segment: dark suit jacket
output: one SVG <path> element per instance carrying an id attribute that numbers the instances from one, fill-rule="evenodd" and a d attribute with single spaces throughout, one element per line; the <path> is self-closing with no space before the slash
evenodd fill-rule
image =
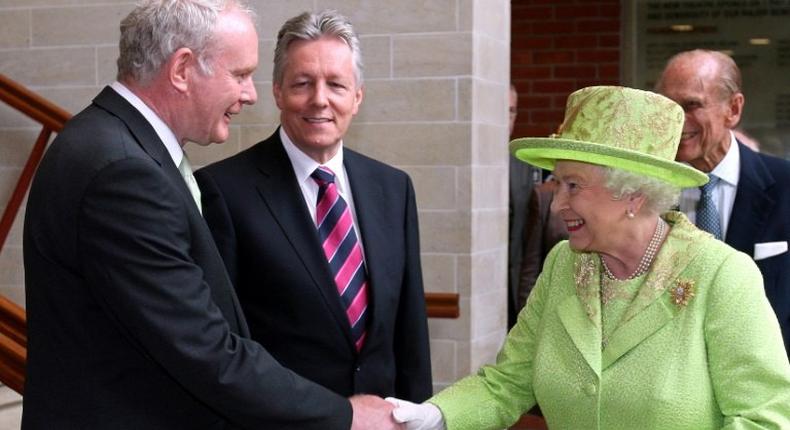
<path id="1" fill-rule="evenodd" d="M 550 208 L 553 198 L 553 187 L 548 183 L 543 183 L 533 188 L 531 197 L 528 206 L 523 243 L 523 254 L 518 292 L 518 311 L 522 309 L 541 272 L 546 257 L 551 249 L 559 242 L 569 237 L 565 223 L 560 216 L 551 213 Z"/>
<path id="2" fill-rule="evenodd" d="M 29 195 L 24 228 L 24 250 L 28 327 L 28 353 L 22 429 L 218 429 L 222 428 L 289 429 L 349 429 L 352 411 L 348 401 L 280 366 L 263 347 L 248 338 L 248 327 L 209 231 L 171 157 L 146 119 L 111 88 L 105 88 L 88 108 L 74 117 L 51 145 L 39 168 Z"/>
<path id="3" fill-rule="evenodd" d="M 725 242 L 735 248 L 754 257 L 755 244 L 778 241 L 790 241 L 790 161 L 755 152 L 739 142 L 740 159 L 741 163 L 739 181 Z M 790 354 L 790 251 L 779 255 L 756 261 L 764 278 L 766 294 L 778 317 L 783 335 L 786 349 Z"/>
<path id="4" fill-rule="evenodd" d="M 196 177 L 202 190 L 204 214 L 227 266 L 248 319 L 253 338 L 262 343 L 279 362 L 303 376 L 345 396 L 360 393 L 394 396 L 420 402 L 430 396 L 432 388 L 426 314 L 420 262 L 417 213 L 413 187 L 407 174 L 345 148 L 344 163 L 352 189 L 369 278 L 369 323 L 364 347 L 358 355 L 351 340 L 350 327 L 319 239 L 290 162 L 276 131 L 272 136 L 243 152 L 198 171 Z"/>
<path id="5" fill-rule="evenodd" d="M 511 154 L 509 158 L 509 224 L 508 255 L 508 294 L 507 298 L 508 314 L 508 328 L 515 324 L 519 309 L 518 290 L 522 263 L 524 243 L 525 222 L 528 216 L 528 204 L 535 182 L 540 183 L 540 170 L 519 160 Z"/>

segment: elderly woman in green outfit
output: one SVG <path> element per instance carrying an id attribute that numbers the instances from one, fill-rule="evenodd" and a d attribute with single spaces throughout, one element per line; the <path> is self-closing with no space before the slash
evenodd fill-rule
<path id="1" fill-rule="evenodd" d="M 671 100 L 650 92 L 620 87 L 589 87 L 573 93 L 568 100 L 565 119 L 557 133 L 548 138 L 523 138 L 511 142 L 511 149 L 520 160 L 554 171 L 558 187 L 552 206 L 568 227 L 569 241 L 558 244 L 548 256 L 539 279 L 494 365 L 485 366 L 475 375 L 464 378 L 421 405 L 390 399 L 399 406 L 393 414 L 410 429 L 500 429 L 513 423 L 537 403 L 551 429 L 677 429 L 756 428 L 790 429 L 790 369 L 777 321 L 764 294 L 760 272 L 750 258 L 693 226 L 681 213 L 669 211 L 678 198 L 680 188 L 698 186 L 708 181 L 703 173 L 674 161 L 684 121 L 684 111 Z"/>

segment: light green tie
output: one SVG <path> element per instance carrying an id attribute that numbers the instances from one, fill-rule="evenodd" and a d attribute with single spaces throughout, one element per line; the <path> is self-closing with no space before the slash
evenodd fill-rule
<path id="1" fill-rule="evenodd" d="M 202 215 L 201 193 L 199 187 L 193 174 L 193 170 L 189 161 L 186 154 L 184 153 L 182 160 L 178 167 L 178 168 L 188 187 L 191 193 L 199 211 Z"/>

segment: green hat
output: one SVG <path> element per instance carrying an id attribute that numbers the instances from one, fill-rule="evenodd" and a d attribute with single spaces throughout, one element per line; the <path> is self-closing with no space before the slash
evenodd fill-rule
<path id="1" fill-rule="evenodd" d="M 571 160 L 616 168 L 659 179 L 681 188 L 701 186 L 708 181 L 707 175 L 687 165 L 674 161 L 684 124 L 684 111 L 678 104 L 659 94 L 625 87 L 607 86 L 592 86 L 575 91 L 568 98 L 564 120 L 556 133 L 547 138 L 533 137 L 515 139 L 510 144 L 510 150 L 518 159 L 541 168 L 553 170 L 557 160 Z"/>

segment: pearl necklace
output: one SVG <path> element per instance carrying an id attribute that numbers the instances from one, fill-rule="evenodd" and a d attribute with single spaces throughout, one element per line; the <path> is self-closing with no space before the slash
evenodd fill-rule
<path id="1" fill-rule="evenodd" d="M 643 275 L 648 271 L 657 253 L 667 227 L 665 222 L 660 217 L 655 231 L 635 271 L 629 276 L 622 280 L 631 280 Z M 617 279 L 608 267 L 602 256 L 601 261 L 606 277 L 613 280 L 617 280 Z"/>

